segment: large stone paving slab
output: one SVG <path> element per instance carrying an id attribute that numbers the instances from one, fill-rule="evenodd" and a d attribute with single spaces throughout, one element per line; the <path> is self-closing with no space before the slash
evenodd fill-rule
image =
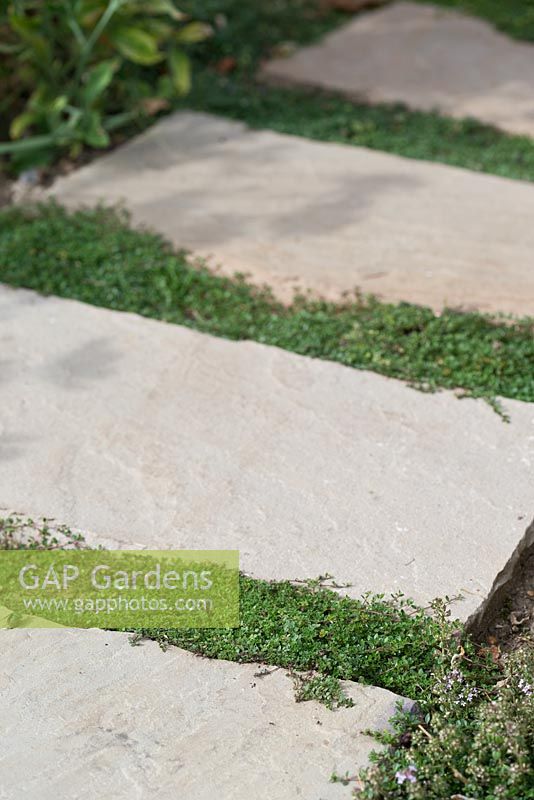
<path id="1" fill-rule="evenodd" d="M 0 761 L 0 799 L 5 800 L 145 800 L 176 800 L 182 798 L 201 800 L 287 800 L 349 800 L 352 788 L 328 782 L 332 773 L 355 775 L 377 743 L 362 730 L 385 728 L 399 698 L 386 690 L 345 682 L 344 687 L 356 706 L 331 712 L 316 702 L 295 703 L 292 680 L 283 669 L 258 678 L 259 666 L 204 660 L 173 647 L 164 654 L 154 642 L 131 648 L 126 634 L 91 631 L 13 631 L 0 631 L 0 691 L 2 742 Z"/>
<path id="2" fill-rule="evenodd" d="M 348 146 L 314 142 L 266 131 L 254 132 L 237 123 L 202 114 L 182 113 L 169 117 L 127 145 L 57 182 L 53 188 L 54 195 L 70 205 L 125 201 L 136 222 L 152 226 L 181 247 L 187 247 L 221 265 L 226 273 L 247 272 L 258 282 L 268 281 L 283 298 L 291 297 L 294 285 L 310 288 L 334 298 L 356 286 L 394 300 L 406 300 L 442 308 L 444 304 L 534 315 L 534 185 L 417 161 Z"/>
<path id="3" fill-rule="evenodd" d="M 465 595 L 453 608 L 462 619 L 474 612 L 522 538 L 534 511 L 534 405 L 505 400 L 512 422 L 507 425 L 484 401 L 458 400 L 452 393 L 422 394 L 395 380 L 253 343 L 233 343 L 160 322 L 4 287 L 0 292 L 0 507 L 49 516 L 90 532 L 109 546 L 167 548 L 237 548 L 244 571 L 269 579 L 315 577 L 326 572 L 351 585 L 349 593 L 402 591 L 424 604 L 437 595 Z"/>
<path id="4" fill-rule="evenodd" d="M 265 78 L 341 91 L 372 102 L 402 102 L 416 109 L 440 111 L 455 117 L 473 117 L 513 133 L 534 135 L 534 46 L 511 39 L 486 22 L 456 11 L 410 2 L 399 2 L 356 18 L 349 24 L 329 35 L 319 44 L 302 49 L 289 58 L 276 60 L 266 65 L 262 73 Z"/>

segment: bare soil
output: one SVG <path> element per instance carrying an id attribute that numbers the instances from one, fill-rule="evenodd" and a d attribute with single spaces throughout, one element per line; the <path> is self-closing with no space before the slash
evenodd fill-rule
<path id="1" fill-rule="evenodd" d="M 534 644 L 534 550 L 530 550 L 522 561 L 512 586 L 504 598 L 500 611 L 495 619 L 488 628 L 485 639 L 489 647 L 495 647 L 504 652 L 509 652 L 523 646 L 528 642 Z"/>

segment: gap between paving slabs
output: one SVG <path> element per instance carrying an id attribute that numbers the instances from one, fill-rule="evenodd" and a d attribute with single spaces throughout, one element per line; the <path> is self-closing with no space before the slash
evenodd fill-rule
<path id="1" fill-rule="evenodd" d="M 242 573 L 240 577 L 245 632 L 242 639 L 230 630 L 221 637 L 219 631 L 203 630 L 200 634 L 182 629 L 171 633 L 162 629 L 142 629 L 135 631 L 134 644 L 146 637 L 155 638 L 164 647 L 175 644 L 207 657 L 222 657 L 245 662 L 263 661 L 273 665 L 282 656 L 286 668 L 326 672 L 331 677 L 373 683 L 400 694 L 412 694 L 426 687 L 420 669 L 415 677 L 403 673 L 410 651 L 421 645 L 420 665 L 427 670 L 432 665 L 431 653 L 438 643 L 441 630 L 434 622 L 432 612 L 442 613 L 449 599 L 439 599 L 423 609 L 400 593 L 392 596 L 365 594 L 359 599 L 345 597 L 343 592 L 350 584 L 340 584 L 330 575 L 291 581 L 268 581 L 253 578 Z M 497 636 L 504 651 L 519 647 L 524 623 L 534 635 L 534 519 L 508 561 L 496 577 L 487 597 L 465 623 L 465 631 L 480 644 L 489 636 Z M 0 550 L 35 549 L 106 549 L 95 536 L 86 537 L 83 532 L 45 517 L 37 519 L 0 509 Z M 316 635 L 320 640 L 333 635 L 341 650 L 356 636 L 380 652 L 378 664 L 363 659 L 360 667 L 354 668 L 359 656 L 352 662 L 344 656 L 336 665 L 335 644 L 329 654 L 323 646 L 313 657 L 299 653 L 299 643 L 285 641 L 287 634 L 284 623 L 286 617 L 291 619 L 290 629 L 304 636 L 313 652 L 312 640 Z M 342 699 L 334 684 L 309 681 L 297 682 L 297 699 L 316 698 L 333 707 Z M 267 647 L 256 643 L 252 649 L 246 645 L 257 620 L 269 616 L 269 608 L 273 615 L 261 630 L 260 641 L 271 636 L 276 645 Z M 384 670 L 379 659 L 399 658 L 403 663 Z M 340 640 L 341 628 L 348 623 L 347 631 Z M 510 611 L 515 618 L 505 620 Z M 461 624 L 455 620 L 452 631 Z M 343 669 L 350 670 L 350 676 L 343 674 Z M 403 650 L 403 635 L 408 648 Z"/>
<path id="2" fill-rule="evenodd" d="M 0 211 L 0 280 L 8 284 L 122 311 L 127 311 L 182 325 L 233 340 L 250 339 L 312 357 L 326 359 L 408 381 L 425 392 L 447 387 L 461 390 L 460 396 L 483 397 L 506 418 L 506 413 L 497 396 L 534 402 L 534 348 L 533 321 L 446 310 L 440 315 L 425 307 L 402 303 L 395 305 L 359 295 L 340 303 L 300 297 L 287 307 L 273 298 L 268 289 L 258 289 L 241 278 L 230 279 L 210 272 L 200 260 L 192 261 L 184 251 L 174 251 L 159 235 L 129 227 L 126 214 L 108 208 L 67 212 L 55 203 L 32 209 L 10 208 Z"/>
<path id="3" fill-rule="evenodd" d="M 408 661 L 403 668 L 424 675 L 425 681 L 414 686 L 420 705 L 414 706 L 406 703 L 391 721 L 392 730 L 375 731 L 375 737 L 388 749 L 370 754 L 370 766 L 339 775 L 334 773 L 331 780 L 360 790 L 365 798 L 398 797 L 406 797 L 402 789 L 403 777 L 425 782 L 433 798 L 465 797 L 459 791 L 469 785 L 469 797 L 474 797 L 473 788 L 488 780 L 507 785 L 509 792 L 498 796 L 525 799 L 529 797 L 528 758 L 528 703 L 533 687 L 527 682 L 533 667 L 527 644 L 501 663 L 501 649 L 493 644 L 476 650 L 458 623 L 448 622 L 444 604 L 434 603 L 435 619 L 428 618 L 408 605 L 399 613 L 398 601 L 386 601 L 382 598 L 349 601 L 353 613 L 344 618 L 339 612 L 345 600 L 324 587 L 324 581 L 270 584 L 264 581 L 255 582 L 262 592 L 273 590 L 298 602 L 280 606 L 282 619 L 273 618 L 271 625 L 263 626 L 262 613 L 269 613 L 268 604 L 254 603 L 250 620 L 257 623 L 253 638 L 254 653 L 251 659 L 245 649 L 231 653 L 231 646 L 244 643 L 233 631 L 138 631 L 131 644 L 138 644 L 142 637 L 156 639 L 164 647 L 174 644 L 212 658 L 232 659 L 241 662 L 266 660 L 257 658 L 263 635 L 279 637 L 278 628 L 290 618 L 294 628 L 284 635 L 295 639 L 295 629 L 305 637 L 296 643 L 299 655 L 326 630 L 323 651 L 347 624 L 345 655 L 353 655 L 363 632 L 354 630 L 354 615 L 363 613 L 375 628 L 394 618 L 401 634 L 400 620 L 408 611 L 403 632 L 407 643 Z M 83 536 L 65 526 L 56 526 L 49 521 L 34 522 L 16 514 L 0 519 L 0 548 L 41 547 L 86 547 Z M 315 699 L 329 706 L 352 704 L 342 696 L 337 671 L 322 664 L 322 672 L 298 674 L 290 662 L 289 668 L 295 684 L 297 701 Z M 375 636 L 367 640 L 368 649 L 378 652 L 387 665 L 387 651 L 392 645 L 391 637 L 379 638 Z M 500 767 L 510 736 L 514 736 L 513 755 L 515 771 L 503 772 Z M 269 681 L 277 669 L 266 667 L 254 673 L 255 682 Z M 362 764 L 362 744 L 353 740 L 355 760 Z M 480 765 L 470 762 L 470 752 L 480 752 Z M 301 626 L 295 626 L 295 604 L 302 616 Z M 200 634 L 194 647 L 184 634 Z M 421 661 L 424 648 L 430 653 L 429 661 Z M 486 759 L 483 754 L 488 747 L 492 758 Z M 318 618 L 313 612 L 315 604 L 320 612 Z M 200 642 L 209 645 L 207 649 L 198 648 Z M 326 607 L 332 612 L 330 618 L 324 614 Z M 440 743 L 429 747 L 428 740 Z M 433 670 L 430 675 L 420 670 Z"/>
<path id="4" fill-rule="evenodd" d="M 352 100 L 340 94 L 319 89 L 273 86 L 203 70 L 196 78 L 191 94 L 173 108 L 203 111 L 241 121 L 256 129 L 266 129 L 319 141 L 333 142 L 387 152 L 408 158 L 438 162 L 475 171 L 526 181 L 534 181 L 534 143 L 530 137 L 507 134 L 472 118 L 452 119 L 435 112 L 416 111 L 401 104 L 369 104 Z M 144 128 L 136 127 L 132 134 L 137 133 Z"/>
<path id="5" fill-rule="evenodd" d="M 400 594 L 390 596 L 366 594 L 359 600 L 342 594 L 348 585 L 339 584 L 329 575 L 307 580 L 285 581 L 266 581 L 240 574 L 240 627 L 236 629 L 165 629 L 149 628 L 133 629 L 132 645 L 138 645 L 144 638 L 155 639 L 164 648 L 174 645 L 205 657 L 248 663 L 258 663 L 289 670 L 294 680 L 296 701 L 315 699 L 332 708 L 352 704 L 344 695 L 339 680 L 349 680 L 381 687 L 400 695 L 416 697 L 430 691 L 445 627 L 449 635 L 458 636 L 461 624 L 457 619 L 446 623 L 448 600 L 436 599 L 425 610 Z M 34 519 L 17 514 L 3 512 L 7 515 L 0 517 L 0 550 L 31 549 L 93 549 L 83 533 L 46 518 Z M 534 533 L 534 523 L 529 530 Z"/>
<path id="6" fill-rule="evenodd" d="M 407 697 L 429 690 L 432 681 L 431 674 L 442 631 L 440 624 L 410 600 L 402 596 L 366 595 L 358 600 L 342 594 L 350 585 L 339 584 L 330 576 L 321 576 L 315 579 L 290 581 L 269 581 L 252 578 L 242 574 L 240 578 L 240 627 L 235 629 L 141 629 L 132 631 L 134 644 L 145 638 L 155 639 L 164 647 L 175 645 L 202 656 L 246 663 L 261 663 L 290 670 L 294 677 L 297 700 L 316 699 L 331 707 L 347 704 L 339 680 L 348 680 L 378 686 Z M 72 548 L 81 549 L 98 546 L 98 538 L 45 518 L 38 520 L 5 511 L 0 518 L 0 550 Z"/>

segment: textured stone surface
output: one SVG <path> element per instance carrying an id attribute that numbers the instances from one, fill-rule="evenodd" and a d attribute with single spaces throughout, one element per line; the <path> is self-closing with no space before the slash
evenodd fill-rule
<path id="1" fill-rule="evenodd" d="M 347 146 L 315 142 L 265 131 L 253 133 L 241 124 L 201 114 L 185 113 L 169 117 L 135 140 L 54 184 L 53 194 L 71 205 L 124 200 L 135 221 L 154 227 L 178 245 L 191 248 L 198 254 L 213 255 L 213 264 L 221 264 L 226 272 L 246 271 L 258 282 L 268 281 L 281 297 L 290 297 L 294 286 L 310 287 L 333 298 L 356 287 L 395 300 L 406 300 L 442 308 L 444 304 L 534 315 L 534 225 L 534 185 Z"/>
<path id="2" fill-rule="evenodd" d="M 350 593 L 403 591 L 424 604 L 435 595 L 464 593 L 465 599 L 454 606 L 457 614 L 465 618 L 479 605 L 526 530 L 533 511 L 534 406 L 506 400 L 512 423 L 506 425 L 483 401 L 459 400 L 451 393 L 422 394 L 397 381 L 253 343 L 233 343 L 155 321 L 7 288 L 0 290 L 0 351 L 3 355 L 0 388 L 0 506 L 48 516 L 92 532 L 113 546 L 240 548 L 242 569 L 264 578 L 308 578 L 329 572 L 351 585 Z"/>
<path id="3" fill-rule="evenodd" d="M 201 659 L 173 647 L 164 654 L 153 641 L 132 649 L 125 634 L 96 631 L 0 631 L 0 688 L 2 715 L 2 753 L 0 759 L 0 799 L 5 800 L 100 800 L 107 797 L 117 800 L 176 800 L 180 798 L 203 800 L 293 800 L 300 797 L 316 800 L 350 800 L 351 788 L 328 782 L 332 772 L 355 774 L 377 743 L 360 731 L 385 727 L 399 697 L 387 691 L 347 682 L 343 685 L 356 706 L 332 712 L 315 702 L 295 703 L 291 678 L 282 670 L 257 678 L 258 666 Z"/>
<path id="4" fill-rule="evenodd" d="M 488 22 L 455 11 L 409 2 L 400 2 L 358 17 L 342 28 L 325 37 L 321 43 L 299 50 L 290 58 L 273 61 L 264 68 L 264 77 L 342 91 L 375 102 L 403 102 L 414 108 L 431 111 L 437 109 L 454 117 L 474 117 L 513 133 L 534 135 L 534 46 L 516 41 L 499 32 Z"/>

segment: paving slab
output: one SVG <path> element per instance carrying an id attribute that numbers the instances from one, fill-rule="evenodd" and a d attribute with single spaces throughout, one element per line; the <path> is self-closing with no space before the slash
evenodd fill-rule
<path id="1" fill-rule="evenodd" d="M 391 300 L 405 300 L 441 308 L 445 305 L 534 315 L 534 225 L 534 185 L 344 145 L 322 143 L 266 131 L 251 131 L 240 123 L 196 113 L 178 113 L 167 118 L 125 146 L 56 182 L 51 193 L 68 205 L 124 201 L 136 221 L 159 231 L 177 245 L 208 257 L 226 273 L 247 272 L 257 283 L 268 282 L 282 299 L 290 299 L 295 286 L 312 289 L 334 299 L 357 286 Z"/>
<path id="2" fill-rule="evenodd" d="M 356 705 L 332 711 L 315 702 L 295 703 L 292 679 L 281 669 L 261 678 L 255 676 L 259 666 L 201 659 L 174 647 L 165 653 L 153 642 L 131 648 L 126 634 L 97 631 L 11 631 L 0 631 L 0 687 L 2 726 L 2 753 L 0 759 L 0 799 L 7 800 L 94 800 L 109 797 L 120 800 L 195 798 L 199 800 L 293 800 L 300 797 L 312 800 L 350 800 L 351 786 L 330 783 L 331 773 L 355 775 L 377 743 L 362 730 L 385 728 L 399 698 L 386 690 L 345 682 L 343 686 Z"/>
<path id="3" fill-rule="evenodd" d="M 476 610 L 524 534 L 533 515 L 534 405 L 505 400 L 512 424 L 506 424 L 484 401 L 455 398 L 454 393 L 423 394 L 396 380 L 250 342 L 231 342 L 160 322 L 4 287 L 0 289 L 0 351 L 3 355 L 0 385 L 0 507 L 52 517 L 83 530 L 110 547 L 240 549 L 242 570 L 266 579 L 309 578 L 328 572 L 349 585 L 348 593 L 403 591 L 424 605 L 436 595 L 465 596 L 453 609 L 463 620 Z"/>
<path id="4" fill-rule="evenodd" d="M 491 24 L 457 11 L 411 2 L 399 2 L 356 18 L 347 25 L 328 35 L 319 44 L 300 49 L 289 58 L 273 60 L 262 71 L 263 78 L 339 91 L 374 103 L 402 102 L 413 108 L 429 111 L 437 110 L 454 117 L 473 117 L 512 133 L 534 135 L 534 45 L 514 40 L 496 30 Z"/>

